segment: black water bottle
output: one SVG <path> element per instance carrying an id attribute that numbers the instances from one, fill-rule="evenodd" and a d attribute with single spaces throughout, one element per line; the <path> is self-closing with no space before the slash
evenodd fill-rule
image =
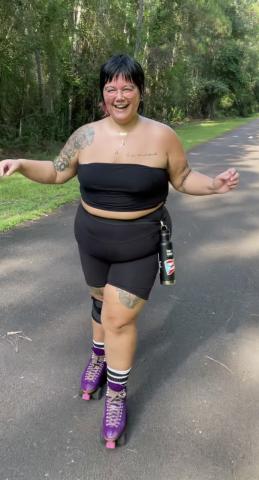
<path id="1" fill-rule="evenodd" d="M 163 285 L 173 285 L 175 282 L 175 266 L 173 248 L 172 242 L 170 238 L 170 232 L 167 226 L 161 221 L 160 240 L 159 257 L 160 279 L 160 283 Z"/>

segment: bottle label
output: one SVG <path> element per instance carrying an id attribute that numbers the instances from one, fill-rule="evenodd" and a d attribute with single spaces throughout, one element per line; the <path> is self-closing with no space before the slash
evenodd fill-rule
<path id="1" fill-rule="evenodd" d="M 175 264 L 174 259 L 166 259 L 168 260 L 164 261 L 164 265 L 165 267 L 166 273 L 168 276 L 172 275 L 175 271 Z"/>

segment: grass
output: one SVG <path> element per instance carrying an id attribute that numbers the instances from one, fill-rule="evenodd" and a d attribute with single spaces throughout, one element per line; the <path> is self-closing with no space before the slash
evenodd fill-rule
<path id="1" fill-rule="evenodd" d="M 9 178 L 5 177 L 0 180 L 0 231 L 5 231 L 14 227 L 28 220 L 34 220 L 52 211 L 59 206 L 77 199 L 79 199 L 79 191 L 78 182 L 76 178 L 63 185 L 48 185 L 36 183 L 29 180 L 19 174 L 15 174 Z M 236 128 L 258 117 L 256 114 L 255 116 L 247 118 L 240 118 L 198 122 L 192 122 L 182 125 L 175 129 L 183 144 L 186 150 L 198 145 Z M 54 158 L 57 152 L 55 147 L 52 154 L 45 154 L 41 152 L 26 153 L 27 158 L 35 158 L 43 160 Z"/>
<path id="2" fill-rule="evenodd" d="M 29 180 L 19 174 L 15 174 L 9 178 L 0 179 L 0 231 L 4 231 L 24 222 L 29 220 L 33 220 L 37 219 L 41 216 L 50 212 L 61 205 L 72 201 L 79 197 L 79 189 L 77 179 L 72 179 L 69 183 L 62 185 L 48 185 L 36 183 Z"/>
<path id="3" fill-rule="evenodd" d="M 259 118 L 259 114 L 257 114 L 246 118 L 233 118 L 221 120 L 218 120 L 186 123 L 179 127 L 175 129 L 183 144 L 186 150 L 188 150 L 199 144 L 206 142 L 214 138 L 245 124 L 254 119 Z"/>

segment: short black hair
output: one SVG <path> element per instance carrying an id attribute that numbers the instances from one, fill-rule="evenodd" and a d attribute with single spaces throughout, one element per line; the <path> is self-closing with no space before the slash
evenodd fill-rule
<path id="1" fill-rule="evenodd" d="M 111 81 L 114 77 L 116 79 L 121 74 L 126 80 L 131 81 L 138 87 L 141 97 L 144 93 L 144 85 L 145 81 L 144 72 L 140 64 L 133 58 L 126 54 L 117 54 L 119 55 L 114 55 L 105 63 L 101 66 L 100 73 L 100 89 L 102 98 L 103 100 L 103 90 L 106 83 Z"/>

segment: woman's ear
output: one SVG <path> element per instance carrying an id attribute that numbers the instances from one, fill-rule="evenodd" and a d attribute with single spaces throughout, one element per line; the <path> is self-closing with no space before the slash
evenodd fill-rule
<path id="1" fill-rule="evenodd" d="M 104 102 L 105 101 L 103 101 L 99 103 L 99 107 L 102 113 L 103 113 L 103 117 L 105 118 L 105 117 L 109 116 L 109 114 L 107 110 L 107 108 Z"/>

